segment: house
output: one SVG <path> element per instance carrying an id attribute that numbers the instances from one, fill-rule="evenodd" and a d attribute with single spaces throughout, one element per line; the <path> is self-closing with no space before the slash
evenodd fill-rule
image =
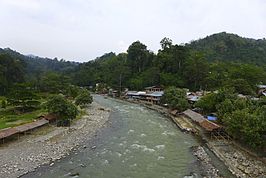
<path id="1" fill-rule="evenodd" d="M 146 87 L 145 90 L 147 93 L 158 92 L 164 91 L 163 90 L 163 88 L 159 86 L 152 86 L 150 87 Z"/>
<path id="2" fill-rule="evenodd" d="M 258 95 L 261 96 L 266 96 L 266 85 L 257 85 L 258 89 Z"/>
<path id="3" fill-rule="evenodd" d="M 109 89 L 108 95 L 112 97 L 119 97 L 119 93 L 118 90 Z"/>
<path id="4" fill-rule="evenodd" d="M 222 128 L 217 124 L 213 122 L 212 122 L 205 118 L 200 114 L 193 111 L 189 109 L 183 112 L 183 113 L 186 117 L 191 119 L 193 121 L 200 125 L 205 131 L 210 132 L 215 132 L 220 130 L 218 129 Z"/>
<path id="5" fill-rule="evenodd" d="M 200 94 L 200 97 L 197 93 L 191 92 L 187 92 L 186 95 L 187 99 L 189 102 L 189 103 L 193 104 L 199 100 L 201 96 Z"/>
<path id="6" fill-rule="evenodd" d="M 164 92 L 163 91 L 149 92 L 149 93 L 142 91 L 128 91 L 126 94 L 126 98 L 130 99 L 146 101 L 151 103 L 154 104 L 159 104 L 162 96 L 163 96 Z"/>
<path id="7" fill-rule="evenodd" d="M 138 91 L 128 91 L 126 94 L 126 98 L 130 99 L 141 100 L 139 99 L 144 99 L 146 96 L 146 92 Z"/>
<path id="8" fill-rule="evenodd" d="M 151 102 L 153 104 L 160 104 L 161 97 L 163 96 L 164 92 L 162 91 L 154 91 L 156 92 L 148 93 L 146 95 L 146 101 Z"/>

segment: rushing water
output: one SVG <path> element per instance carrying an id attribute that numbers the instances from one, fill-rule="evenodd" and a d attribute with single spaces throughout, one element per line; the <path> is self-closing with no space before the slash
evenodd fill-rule
<path id="1" fill-rule="evenodd" d="M 110 126 L 103 129 L 95 137 L 87 143 L 87 148 L 82 148 L 77 152 L 72 154 L 68 157 L 57 162 L 52 166 L 46 166 L 39 169 L 35 172 L 27 175 L 24 177 L 39 177 L 48 178 L 73 177 L 96 178 L 172 178 L 183 177 L 193 172 L 198 172 L 197 168 L 194 164 L 195 160 L 190 151 L 190 147 L 200 144 L 191 135 L 183 133 L 167 118 L 155 112 L 135 104 L 132 104 L 111 99 L 105 99 L 100 96 L 95 96 L 94 99 L 101 104 L 112 109 L 110 117 Z"/>

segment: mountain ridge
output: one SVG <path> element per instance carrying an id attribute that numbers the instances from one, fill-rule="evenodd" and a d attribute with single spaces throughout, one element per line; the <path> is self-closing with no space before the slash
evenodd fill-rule
<path id="1" fill-rule="evenodd" d="M 214 60 L 223 61 L 242 62 L 247 63 L 251 63 L 259 65 L 266 65 L 266 38 L 260 39 L 247 38 L 231 33 L 221 32 L 207 36 L 204 38 L 193 41 L 185 45 L 196 51 L 204 53 L 205 57 L 210 61 L 216 61 Z"/>

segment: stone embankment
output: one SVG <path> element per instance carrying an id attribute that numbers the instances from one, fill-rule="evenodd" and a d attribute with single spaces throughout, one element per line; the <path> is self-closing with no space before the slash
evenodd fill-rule
<path id="1" fill-rule="evenodd" d="M 39 130 L 35 131 L 33 134 L 24 136 L 20 140 L 8 143 L 0 146 L 0 178 L 11 178 L 18 177 L 34 170 L 42 165 L 46 164 L 53 165 L 55 161 L 70 154 L 70 152 L 78 149 L 78 147 L 83 147 L 83 143 L 90 139 L 95 135 L 97 130 L 104 126 L 108 120 L 110 114 L 110 110 L 104 108 L 97 103 L 93 102 L 91 106 L 86 109 L 87 114 L 80 119 L 75 121 L 70 128 L 56 127 L 52 126 L 48 126 Z"/>

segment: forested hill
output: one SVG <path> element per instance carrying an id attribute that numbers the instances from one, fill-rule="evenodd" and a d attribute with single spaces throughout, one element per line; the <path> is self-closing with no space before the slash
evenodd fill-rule
<path id="1" fill-rule="evenodd" d="M 167 38 L 162 39 L 160 43 L 161 47 L 156 54 L 147 48 L 147 46 L 139 41 L 133 42 L 128 48 L 126 53 L 115 54 L 111 52 L 93 60 L 80 64 L 73 62 L 67 62 L 62 60 L 43 58 L 32 56 L 26 56 L 10 49 L 0 49 L 0 78 L 0 85 L 6 86 L 3 91 L 14 83 L 27 81 L 38 83 L 41 79 L 47 77 L 51 82 L 51 76 L 46 77 L 47 72 L 52 72 L 56 73 L 54 77 L 61 81 L 62 77 L 66 77 L 74 84 L 81 86 L 95 86 L 96 83 L 101 83 L 105 85 L 121 91 L 125 88 L 132 90 L 141 90 L 145 87 L 155 85 L 160 85 L 166 87 L 171 86 L 175 86 L 192 90 L 216 90 L 223 87 L 232 87 L 239 93 L 250 95 L 256 94 L 256 85 L 266 83 L 266 39 L 259 40 L 243 38 L 233 34 L 223 33 L 218 33 L 185 45 L 173 44 L 171 39 Z M 23 81 L 20 73 L 26 74 Z"/>
<path id="2" fill-rule="evenodd" d="M 50 72 L 67 72 L 73 70 L 73 68 L 77 66 L 79 64 L 76 62 L 71 62 L 63 60 L 58 60 L 56 57 L 55 59 L 45 58 L 40 57 L 31 55 L 26 55 L 20 54 L 20 53 L 9 48 L 1 49 L 0 47 L 0 54 L 7 54 L 11 56 L 15 59 L 19 60 L 23 63 L 24 67 L 24 72 L 25 70 L 26 75 L 30 76 L 34 76 L 39 75 L 43 73 Z"/>
<path id="3" fill-rule="evenodd" d="M 206 58 L 210 61 L 218 60 L 227 61 L 234 61 L 246 63 L 251 63 L 259 65 L 266 63 L 266 38 L 257 40 L 248 38 L 244 38 L 237 35 L 224 32 L 208 36 L 205 38 L 194 41 L 186 45 L 197 51 L 200 51 L 204 53 Z"/>
<path id="4" fill-rule="evenodd" d="M 160 43 L 161 47 L 156 54 L 147 48 L 147 46 L 139 41 L 133 42 L 128 48 L 126 53 L 122 53 L 117 55 L 113 53 L 108 53 L 97 59 L 81 64 L 71 75 L 74 83 L 81 86 L 95 86 L 96 83 L 102 83 L 113 88 L 118 89 L 128 88 L 131 90 L 140 90 L 147 86 L 160 85 L 165 87 L 172 86 L 194 90 L 216 90 L 222 87 L 232 87 L 239 93 L 251 95 L 256 94 L 256 85 L 266 83 L 266 41 L 242 38 L 232 34 L 220 33 L 189 43 L 191 44 L 181 45 L 173 44 L 171 39 L 167 38 L 162 39 Z"/>

